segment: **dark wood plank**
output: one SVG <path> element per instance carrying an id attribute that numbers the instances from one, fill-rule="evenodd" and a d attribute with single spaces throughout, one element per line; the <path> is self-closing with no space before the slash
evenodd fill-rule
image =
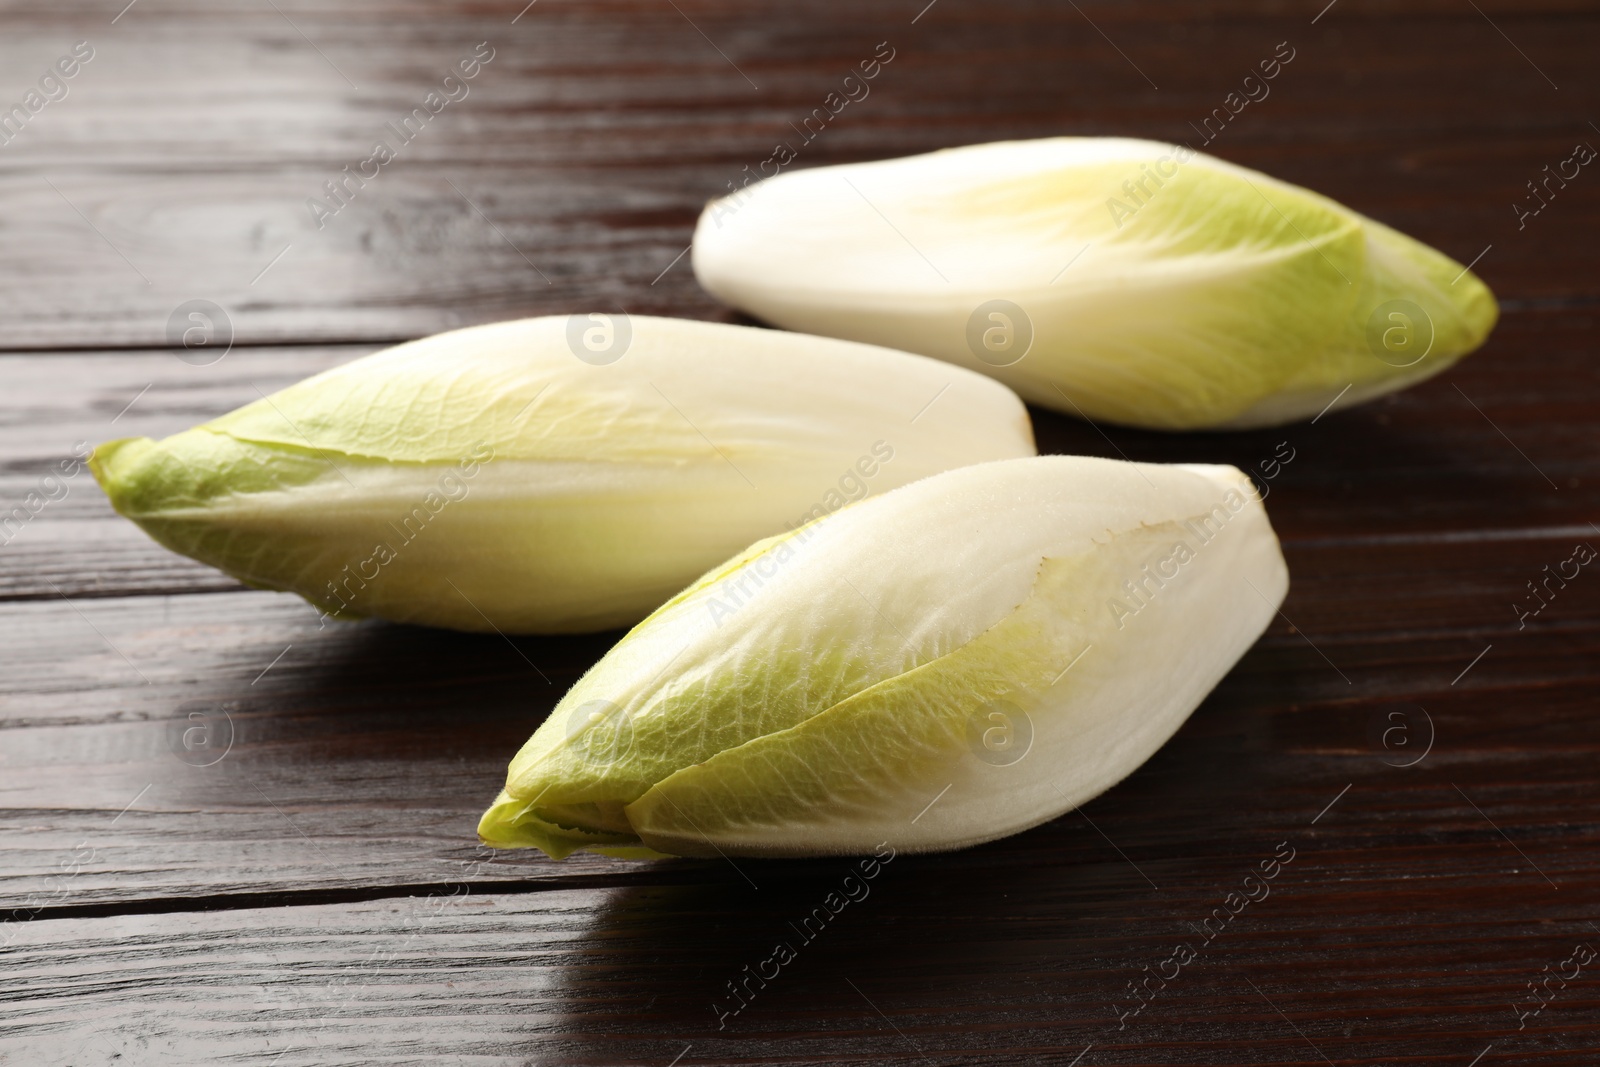
<path id="1" fill-rule="evenodd" d="M 766 158 L 880 40 L 897 50 L 867 96 L 803 147 L 796 167 L 909 153 L 976 141 L 1075 133 L 1195 140 L 1198 124 L 1281 39 L 1298 50 L 1266 99 L 1242 112 L 1209 150 L 1321 190 L 1469 261 L 1493 244 L 1480 268 L 1505 299 L 1586 303 L 1600 297 L 1584 251 L 1600 232 L 1600 193 L 1585 175 L 1521 230 L 1512 208 L 1529 182 L 1595 134 L 1583 102 L 1595 89 L 1590 59 L 1600 14 L 1582 2 L 1470 5 L 1341 3 L 1312 26 L 1315 4 L 1190 2 L 1166 4 L 941 3 L 911 24 L 918 5 L 800 5 L 779 18 L 763 7 L 704 0 L 671 6 L 640 0 L 545 0 L 512 23 L 520 4 L 413 4 L 396 11 L 356 2 L 236 10 L 144 0 L 111 25 L 101 4 L 58 5 L 17 18 L 0 47 L 15 97 L 76 40 L 90 40 L 97 55 L 0 155 L 0 275 L 8 279 L 5 348 L 167 345 L 167 318 L 180 303 L 204 298 L 226 308 L 240 341 L 376 341 L 416 336 L 467 323 L 604 306 L 705 317 L 725 315 L 678 262 L 701 206 Z M 305 203 L 426 97 L 450 66 L 485 40 L 497 51 L 464 100 L 451 105 L 321 229 Z"/>
<path id="2" fill-rule="evenodd" d="M 1149 883 L 1081 820 L 1050 834 L 1050 860 L 1028 847 L 990 847 L 952 857 L 896 857 L 825 922 L 796 926 L 845 884 L 853 864 L 748 864 L 756 889 L 733 872 L 698 884 L 498 895 L 457 886 L 430 896 L 358 904 L 45 921 L 26 924 L 12 941 L 0 1004 L 0 1050 L 28 1063 L 197 1062 L 435 1062 L 446 1057 L 487 1064 L 934 1063 L 1226 1064 L 1404 1063 L 1457 1067 L 1490 1050 L 1500 1063 L 1590 1064 L 1600 1032 L 1600 1000 L 1588 975 L 1560 989 L 1540 1014 L 1518 1019 L 1527 983 L 1562 967 L 1577 945 L 1600 943 L 1587 907 L 1600 887 L 1590 851 L 1583 871 L 1561 867 L 1548 841 L 1522 840 L 1561 889 L 1542 881 L 1453 789 L 1441 781 L 1412 788 L 1409 818 L 1357 787 L 1311 825 L 1334 791 L 1307 794 L 1307 806 L 1254 804 L 1232 834 L 1191 834 L 1212 850 L 1179 858 L 1129 850 Z M 1294 857 L 1260 893 L 1207 942 L 1199 927 L 1246 875 L 1275 854 Z M 1180 944 L 1196 954 L 1137 1015 L 1127 987 L 1170 959 Z M 729 990 L 750 968 L 767 972 L 739 1012 Z M 1497 796 L 1473 800 L 1517 833 Z M 782 942 L 794 956 L 781 970 L 766 964 Z M 1565 799 L 1556 786 L 1533 787 L 1548 800 Z"/>
<path id="3" fill-rule="evenodd" d="M 293 596 L 246 592 L 204 597 L 114 598 L 30 603 L 3 625 L 13 635 L 15 686 L 0 701 L 7 732 L 2 796 L 10 838 L 4 854 L 5 903 L 35 905 L 34 893 L 51 891 L 62 849 L 88 837 L 107 846 L 52 904 L 176 895 L 442 882 L 478 855 L 475 816 L 497 789 L 495 771 L 611 638 L 487 644 L 447 633 L 379 624 L 319 626 L 313 611 Z M 597 858 L 558 868 L 508 853 L 492 869 L 501 877 L 573 877 L 626 866 Z M 208 751 L 191 754 L 181 734 L 197 724 L 210 731 Z"/>
<path id="4" fill-rule="evenodd" d="M 196 596 L 40 600 L 0 607 L 0 629 L 11 635 L 0 693 L 5 775 L 0 778 L 0 906 L 69 908 L 183 897 L 316 891 L 355 893 L 366 887 L 442 884 L 476 858 L 475 819 L 502 782 L 505 763 L 565 690 L 616 637 L 508 640 L 376 623 L 318 626 L 315 612 L 290 595 L 246 592 Z M 1390 749 L 1420 751 L 1433 730 L 1464 782 L 1505 790 L 1529 776 L 1579 790 L 1600 742 L 1590 711 L 1600 671 L 1600 585 L 1578 578 L 1520 630 L 1513 603 L 1534 604 L 1524 584 L 1572 553 L 1568 539 L 1525 539 L 1289 547 L 1294 584 L 1282 618 L 1162 753 L 1100 803 L 1145 811 L 1135 831 L 1119 824 L 1118 835 L 1160 849 L 1189 849 L 1194 827 L 1162 817 L 1162 789 L 1182 789 L 1185 807 L 1232 827 L 1244 808 L 1345 784 L 1326 775 L 1340 761 L 1375 770 L 1406 759 L 1381 745 L 1388 713 L 1402 714 Z M 555 865 L 533 853 L 505 854 L 483 877 L 558 881 L 637 871 L 637 866 L 590 856 Z M 1582 805 L 1551 807 L 1525 796 L 1525 812 L 1555 827 L 1593 828 L 1592 789 Z M 184 757 L 179 739 L 196 713 L 215 732 L 210 753 Z M 81 842 L 96 858 L 63 885 L 58 870 Z M 1402 792 L 1389 801 L 1401 812 L 1416 804 Z M 1034 837 L 1042 863 L 1052 847 L 1046 837 Z"/>
<path id="5" fill-rule="evenodd" d="M 1268 508 L 1279 534 L 1288 543 L 1475 537 L 1563 541 L 1600 534 L 1591 524 L 1600 514 L 1600 470 L 1585 413 L 1600 408 L 1600 368 L 1591 357 L 1593 316 L 1578 310 L 1511 311 L 1485 349 L 1441 377 L 1412 390 L 1346 412 L 1337 406 L 1317 422 L 1252 433 L 1175 435 L 1096 427 L 1040 409 L 1033 412 L 1041 451 L 1165 462 L 1228 462 L 1256 475 L 1268 492 Z M 193 366 L 166 352 L 0 356 L 0 374 L 11 388 L 0 404 L 0 515 L 14 508 L 82 441 L 92 445 L 117 436 L 165 436 L 232 409 L 289 383 L 370 350 L 367 346 L 239 349 L 208 366 Z M 86 472 L 0 548 L 0 600 L 214 591 L 241 587 L 226 576 L 164 550 L 114 514 Z"/>
<path id="6" fill-rule="evenodd" d="M 1600 371 L 1593 358 L 1594 315 L 1576 310 L 1509 312 L 1486 347 L 1423 385 L 1345 411 L 1336 405 L 1317 421 L 1243 435 L 1164 435 L 1105 428 L 1105 436 L 1069 419 L 1039 420 L 1041 451 L 1083 452 L 1161 462 L 1201 460 L 1232 463 L 1260 478 L 1272 472 L 1282 442 L 1295 456 L 1270 483 L 1267 508 L 1281 536 L 1290 541 L 1394 536 L 1446 538 L 1467 532 L 1546 529 L 1580 532 L 1600 515 L 1600 474 L 1589 428 L 1600 405 Z"/>

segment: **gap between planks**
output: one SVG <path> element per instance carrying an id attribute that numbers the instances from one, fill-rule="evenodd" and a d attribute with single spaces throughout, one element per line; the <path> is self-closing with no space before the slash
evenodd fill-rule
<path id="1" fill-rule="evenodd" d="M 619 889 L 640 886 L 722 885 L 725 880 L 715 876 L 715 867 L 696 864 L 691 867 L 499 880 L 469 880 L 266 891 L 133 898 L 126 900 L 42 907 L 10 922 L 38 922 L 63 919 L 115 917 L 133 915 L 223 911 L 361 903 L 380 900 L 447 895 L 465 888 L 470 892 L 498 895 L 523 895 L 554 891 Z"/>

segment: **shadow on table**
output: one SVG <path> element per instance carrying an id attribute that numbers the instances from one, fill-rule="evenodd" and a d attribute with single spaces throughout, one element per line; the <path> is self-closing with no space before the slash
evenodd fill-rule
<path id="1" fill-rule="evenodd" d="M 1019 1010 L 1054 1020 L 1054 1033 L 1020 1042 L 1070 1045 L 1081 1026 L 1099 1026 L 1109 981 L 1090 943 L 1073 941 L 1073 930 L 1085 917 L 1144 926 L 1139 893 L 1129 891 L 1128 872 L 1105 861 L 1074 827 L 1046 827 L 1004 842 L 947 855 L 897 857 L 876 865 L 845 857 L 803 861 L 735 861 L 737 870 L 714 864 L 715 884 L 625 887 L 612 892 L 581 933 L 552 984 L 555 1003 L 540 1002 L 540 1033 L 515 1053 L 540 1062 L 669 1064 L 690 1045 L 685 1061 L 777 1057 L 786 1063 L 835 1063 L 855 1055 L 915 1056 L 914 1046 L 1017 1047 L 1018 1034 L 993 1030 L 993 1021 Z M 983 1035 L 962 1030 L 960 1018 L 983 1021 Z"/>

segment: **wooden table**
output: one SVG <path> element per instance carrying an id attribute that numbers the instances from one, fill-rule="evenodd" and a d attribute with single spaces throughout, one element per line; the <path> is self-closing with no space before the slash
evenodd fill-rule
<path id="1" fill-rule="evenodd" d="M 895 53 L 870 90 L 802 148 L 796 166 L 875 158 L 971 142 L 1078 132 L 1179 140 L 1285 40 L 1296 58 L 1208 149 L 1331 195 L 1475 265 L 1502 300 L 1503 321 L 1483 352 L 1416 390 L 1269 433 L 1170 436 L 1107 430 L 1036 411 L 1045 450 L 1258 466 L 1292 448 L 1267 500 L 1294 576 L 1282 618 L 1149 765 L 1086 808 L 1011 840 L 952 855 L 898 858 L 738 1014 L 719 1021 L 714 1004 L 842 880 L 847 862 L 629 862 L 480 851 L 472 831 L 512 752 L 613 636 L 505 641 L 374 623 L 318 630 L 314 612 L 294 597 L 253 591 L 149 543 L 80 473 L 0 548 L 0 1063 L 22 1065 L 436 1063 L 531 1064 L 1594 1064 L 1600 1061 L 1600 961 L 1577 962 L 1600 944 L 1600 577 L 1587 567 L 1534 617 L 1527 588 L 1584 542 L 1600 545 L 1598 174 L 1587 168 L 1533 217 L 1526 183 L 1600 136 L 1600 4 L 1571 0 L 1144 0 L 731 3 L 727 0 L 608 0 L 196 3 L 68 0 L 0 15 L 0 105 L 8 107 L 81 40 L 94 54 L 0 151 L 0 511 L 18 505 L 79 442 L 176 431 L 385 343 L 472 322 L 601 308 L 731 319 L 697 287 L 682 255 L 700 206 L 761 161 L 882 41 Z M 469 87 L 331 216 L 306 206 L 485 41 L 494 54 Z M 168 318 L 197 299 L 224 309 L 233 347 L 217 362 L 173 350 Z M 1289 855 L 1265 898 L 1202 928 L 1261 860 Z M 174 741 L 197 721 L 212 731 L 214 762 Z M 1178 944 L 1198 956 L 1171 976 Z"/>

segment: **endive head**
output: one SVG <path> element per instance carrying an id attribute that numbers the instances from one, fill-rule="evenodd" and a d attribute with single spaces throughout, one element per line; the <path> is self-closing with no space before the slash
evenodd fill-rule
<path id="1" fill-rule="evenodd" d="M 954 848 L 1010 834 L 1058 815 L 1118 782 L 1164 742 L 1265 628 L 1286 590 L 1287 572 L 1263 507 L 1244 476 L 1232 467 L 1143 465 L 1077 457 L 1040 457 L 979 465 L 941 474 L 850 507 L 797 532 L 759 542 L 707 574 L 636 627 L 574 686 L 510 764 L 504 791 L 483 817 L 478 832 L 491 845 L 539 847 L 557 858 L 582 848 L 694 855 L 791 855 L 869 852 L 882 841 L 907 851 Z"/>
<path id="2" fill-rule="evenodd" d="M 865 496 L 962 464 L 1033 454 L 1031 430 L 1021 401 L 998 383 L 932 360 L 864 345 L 742 327 L 671 319 L 596 315 L 532 319 L 465 329 L 398 346 L 335 368 L 162 442 L 134 438 L 100 445 L 90 464 L 115 508 L 163 544 L 258 586 L 297 592 L 334 618 L 370 616 L 478 631 L 573 632 L 633 624 L 709 566 L 757 538 L 787 529 Z M 627 339 L 597 356 L 588 340 Z"/>
<path id="3" fill-rule="evenodd" d="M 703 286 L 724 301 L 785 328 L 898 346 L 992 374 L 1035 403 L 1080 416 L 1157 429 L 1236 428 L 1311 418 L 1347 386 L 1342 405 L 1379 395 L 1437 373 L 1481 344 L 1497 319 L 1496 301 L 1481 281 L 1455 260 L 1325 197 L 1177 145 L 1113 138 L 1058 138 L 979 145 L 888 161 L 817 168 L 778 175 L 707 206 L 696 231 L 692 263 Z"/>

